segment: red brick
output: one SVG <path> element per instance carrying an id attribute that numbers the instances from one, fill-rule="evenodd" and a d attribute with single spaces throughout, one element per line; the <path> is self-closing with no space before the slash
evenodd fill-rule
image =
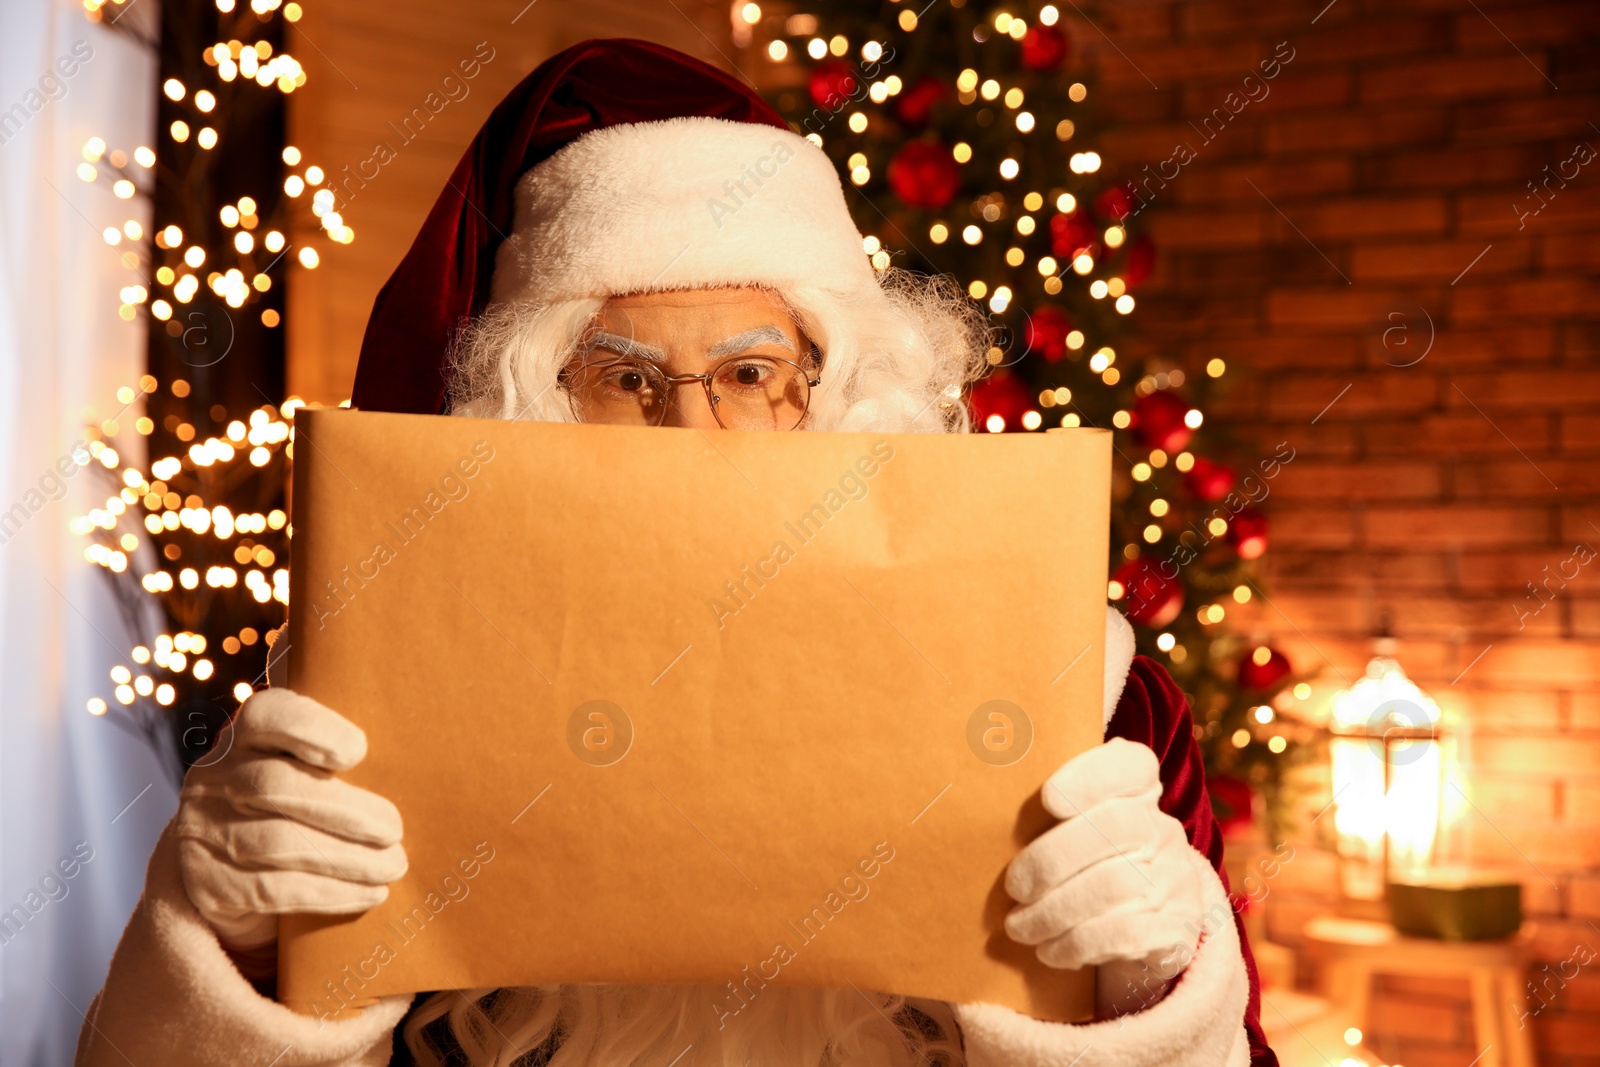
<path id="1" fill-rule="evenodd" d="M 1484 241 L 1444 241 L 1357 245 L 1350 251 L 1348 273 L 1353 281 L 1388 281 L 1451 282 L 1469 268 L 1472 276 L 1525 272 L 1533 260 L 1533 242 L 1525 239 L 1518 241 L 1504 240 L 1495 242 L 1486 252 Z"/>
<path id="2" fill-rule="evenodd" d="M 1568 633 L 1575 638 L 1588 639 L 1600 638 L 1600 600 L 1592 599 L 1600 585 L 1600 581 L 1587 583 L 1582 594 L 1572 593 L 1567 603 Z"/>
<path id="3" fill-rule="evenodd" d="M 1569 184 L 1565 189 L 1554 186 L 1546 193 L 1540 185 L 1540 195 L 1527 188 L 1526 181 L 1543 181 L 1540 171 L 1528 175 L 1524 182 L 1502 190 L 1466 193 L 1461 196 L 1455 209 L 1458 233 L 1486 238 L 1559 234 L 1572 229 L 1600 230 L 1600 191 Z M 1600 169 L 1600 164 L 1590 164 L 1591 168 Z"/>
<path id="4" fill-rule="evenodd" d="M 1461 100 L 1483 97 L 1500 97 L 1548 86 L 1539 56 L 1531 62 L 1514 52 L 1507 55 L 1473 55 L 1405 62 L 1362 72 L 1358 98 L 1367 103 L 1410 102 L 1420 99 Z"/>
<path id="5" fill-rule="evenodd" d="M 1327 63 L 1336 64 L 1381 57 L 1418 55 L 1437 51 L 1447 46 L 1453 30 L 1450 20 L 1438 17 L 1390 17 L 1351 17 L 1344 25 L 1324 19 L 1299 49 L 1295 62 L 1305 61 L 1306 65 Z"/>
<path id="6" fill-rule="evenodd" d="M 1309 202 L 1277 204 L 1284 214 L 1272 213 L 1279 227 L 1273 235 L 1279 242 L 1300 235 L 1314 241 L 1325 238 L 1338 242 L 1367 237 L 1394 237 L 1443 234 L 1447 219 L 1445 200 L 1438 196 L 1388 196 L 1390 197 L 1322 198 Z"/>
<path id="7" fill-rule="evenodd" d="M 1262 209 L 1249 208 L 1219 211 L 1168 210 L 1153 215 L 1150 225 L 1151 237 L 1158 247 L 1171 250 L 1187 247 L 1202 247 L 1212 250 L 1226 248 L 1253 247 L 1261 244 L 1265 230 Z"/>
<path id="8" fill-rule="evenodd" d="M 1591 501 L 1587 506 L 1561 509 L 1557 540 L 1564 548 L 1580 542 L 1594 542 L 1600 545 L 1600 512 L 1596 512 Z"/>
<path id="9" fill-rule="evenodd" d="M 1600 241 L 1594 233 L 1544 233 L 1541 238 L 1539 262 L 1541 266 L 1559 271 L 1573 268 L 1592 273 L 1600 269 Z"/>
<path id="10" fill-rule="evenodd" d="M 1371 546 L 1418 547 L 1425 545 L 1441 547 L 1463 547 L 1494 546 L 1543 542 L 1549 534 L 1549 518 L 1539 510 L 1518 507 L 1496 507 L 1476 505 L 1394 507 L 1385 505 L 1367 507 L 1362 517 L 1363 543 Z"/>
<path id="11" fill-rule="evenodd" d="M 1600 1035 L 1600 1013 L 1568 1013 L 1548 1010 L 1541 1013 L 1533 1028 L 1537 1049 L 1541 1056 L 1587 1054 L 1592 1058 L 1596 1040 Z"/>
<path id="12" fill-rule="evenodd" d="M 1562 636 L 1560 612 L 1548 609 L 1523 617 L 1523 629 L 1517 630 L 1518 617 L 1513 607 L 1514 597 L 1471 599 L 1464 597 L 1410 595 L 1394 598 L 1386 607 L 1395 636 L 1402 639 L 1421 637 L 1456 639 L 1474 635 L 1486 641 L 1512 633 L 1526 637 L 1558 638 Z"/>
<path id="13" fill-rule="evenodd" d="M 1563 368 L 1544 371 L 1518 369 L 1501 371 L 1460 373 L 1453 376 L 1449 386 L 1440 394 L 1451 407 L 1471 409 L 1475 405 L 1484 411 L 1523 406 L 1536 406 L 1546 410 L 1559 404 L 1600 403 L 1600 369 L 1578 369 Z"/>
<path id="14" fill-rule="evenodd" d="M 1159 87 L 1162 82 L 1211 76 L 1243 78 L 1247 74 L 1258 73 L 1257 63 L 1272 55 L 1272 46 L 1257 39 L 1230 35 L 1226 40 L 1203 42 L 1185 41 L 1139 47 L 1136 54 L 1127 53 L 1122 64 L 1109 57 L 1099 66 L 1104 87 L 1108 89 L 1136 89 L 1153 81 Z"/>
<path id="15" fill-rule="evenodd" d="M 1433 406 L 1436 392 L 1432 376 L 1397 372 L 1381 375 L 1359 374 L 1344 375 L 1321 373 L 1275 378 L 1269 382 L 1268 398 L 1271 409 L 1279 418 L 1303 415 L 1309 419 L 1343 421 L 1369 414 L 1419 412 Z"/>
<path id="16" fill-rule="evenodd" d="M 1293 544 L 1309 547 L 1347 547 L 1354 543 L 1354 523 L 1352 514 L 1346 509 L 1333 507 L 1274 508 L 1271 519 L 1276 537 Z"/>
<path id="17" fill-rule="evenodd" d="M 1137 42 L 1141 44 L 1171 39 L 1174 35 L 1176 21 L 1176 12 L 1173 6 L 1165 4 L 1123 4 L 1105 9 L 1105 20 L 1101 25 L 1120 42 Z"/>
<path id="18" fill-rule="evenodd" d="M 1559 138 L 1585 137 L 1588 130 L 1587 123 L 1593 119 L 1593 100 L 1580 97 L 1567 98 L 1557 93 L 1549 96 L 1499 102 L 1481 103 L 1461 111 L 1456 120 L 1455 132 L 1462 142 L 1482 142 L 1496 145 Z"/>
<path id="19" fill-rule="evenodd" d="M 1518 6 L 1511 26 L 1498 22 L 1499 28 L 1477 12 L 1467 9 L 1456 18 L 1455 40 L 1462 49 L 1496 49 L 1505 47 L 1508 33 L 1524 51 L 1540 45 L 1556 44 L 1593 34 L 1600 26 L 1600 7 L 1589 3 L 1560 3 L 1556 4 L 1526 4 Z"/>
<path id="20" fill-rule="evenodd" d="M 1446 457 L 1470 455 L 1516 455 L 1519 447 L 1530 455 L 1544 452 L 1551 442 L 1550 419 L 1545 415 L 1522 415 L 1496 414 L 1495 423 L 1506 436 L 1492 432 L 1479 414 L 1470 410 L 1464 413 L 1432 414 L 1405 420 L 1367 420 L 1361 426 L 1364 451 L 1375 457 L 1428 455 Z"/>
<path id="21" fill-rule="evenodd" d="M 1517 187 L 1539 173 L 1548 160 L 1547 148 L 1543 144 L 1507 146 L 1485 145 L 1464 148 L 1453 146 L 1417 151 L 1399 150 L 1364 160 L 1362 164 L 1362 179 L 1373 186 L 1449 188 L 1496 183 Z"/>
<path id="22" fill-rule="evenodd" d="M 1279 526 L 1279 509 L 1273 509 L 1275 546 L 1264 558 L 1264 574 L 1269 582 L 1298 590 L 1376 587 L 1398 591 L 1435 590 L 1447 587 L 1453 569 L 1445 556 L 1434 553 L 1385 552 L 1376 554 L 1354 553 L 1349 554 L 1320 550 L 1311 551 L 1297 540 L 1290 541 Z"/>
<path id="23" fill-rule="evenodd" d="M 1352 185 L 1354 166 L 1349 157 L 1318 157 L 1299 159 L 1266 161 L 1218 162 L 1182 172 L 1183 181 L 1175 184 L 1180 199 L 1187 204 L 1230 202 L 1257 204 L 1263 194 L 1274 200 L 1349 191 Z"/>
<path id="24" fill-rule="evenodd" d="M 1199 37 L 1211 34 L 1230 34 L 1237 31 L 1281 31 L 1305 26 L 1306 17 L 1302 12 L 1285 9 L 1265 8 L 1248 0 L 1195 0 L 1177 6 L 1178 23 L 1184 36 Z"/>
<path id="25" fill-rule="evenodd" d="M 1386 146 L 1430 144 L 1443 139 L 1447 129 L 1445 115 L 1436 108 L 1390 108 L 1374 111 L 1334 111 L 1271 118 L 1266 122 L 1264 148 L 1272 154 L 1304 151 L 1371 150 Z"/>
<path id="26" fill-rule="evenodd" d="M 1577 492 L 1592 496 L 1600 491 L 1600 463 L 1592 460 L 1562 460 L 1542 457 L 1486 462 L 1462 462 L 1455 467 L 1455 490 L 1463 498 L 1494 498 L 1517 497 L 1548 498 Z"/>
<path id="27" fill-rule="evenodd" d="M 1323 335 L 1289 335 L 1276 332 L 1224 339 L 1220 344 L 1208 344 L 1203 353 L 1197 352 L 1191 356 L 1198 364 L 1218 354 L 1231 364 L 1240 365 L 1245 374 L 1259 374 L 1264 371 L 1312 367 L 1319 368 L 1352 368 L 1359 363 L 1359 353 L 1354 338 Z"/>
<path id="28" fill-rule="evenodd" d="M 1473 803 L 1482 814 L 1492 820 L 1520 818 L 1529 819 L 1555 820 L 1557 815 L 1555 782 L 1530 780 L 1525 777 L 1510 777 L 1489 773 L 1475 773 L 1468 791 Z"/>
<path id="29" fill-rule="evenodd" d="M 1586 827 L 1580 832 L 1595 833 L 1595 827 L 1600 826 L 1600 778 L 1577 778 L 1568 783 L 1565 790 L 1566 823 L 1576 827 Z"/>
<path id="30" fill-rule="evenodd" d="M 1561 414 L 1560 419 L 1560 446 L 1565 449 L 1589 449 L 1600 447 L 1600 414 Z"/>
<path id="31" fill-rule="evenodd" d="M 1470 730 L 1502 728 L 1540 730 L 1555 732 L 1562 727 L 1562 703 L 1558 694 L 1544 689 L 1477 688 L 1468 685 L 1468 679 L 1435 695 L 1442 706 L 1459 713 Z"/>
<path id="32" fill-rule="evenodd" d="M 1266 81 L 1255 71 L 1256 80 L 1250 83 L 1249 90 L 1257 95 L 1239 113 L 1239 118 L 1266 110 L 1278 113 L 1298 108 L 1323 107 L 1345 103 L 1350 97 L 1351 75 L 1343 69 L 1297 70 L 1292 67 L 1283 68 L 1279 78 Z M 1199 119 L 1220 107 L 1225 109 L 1224 99 L 1230 91 L 1247 100 L 1241 78 L 1194 85 L 1186 89 L 1182 97 L 1182 114 L 1200 124 Z M 1266 95 L 1262 96 L 1260 86 L 1265 86 Z M 1202 134 L 1202 139 L 1213 134 Z"/>
<path id="33" fill-rule="evenodd" d="M 1347 500 L 1411 500 L 1436 498 L 1439 493 L 1439 469 L 1430 462 L 1394 462 L 1378 464 L 1317 462 L 1298 460 L 1284 469 L 1274 486 L 1274 496 L 1280 500 L 1313 501 L 1328 499 Z"/>
<path id="34" fill-rule="evenodd" d="M 1462 824 L 1463 838 L 1469 861 L 1474 866 L 1486 863 L 1507 864 L 1522 860 L 1536 872 L 1552 880 L 1566 872 L 1600 865 L 1600 834 L 1575 834 L 1572 828 L 1504 817 L 1486 819 L 1478 812 L 1470 812 Z"/>
<path id="35" fill-rule="evenodd" d="M 1586 875 L 1571 878 L 1568 888 L 1568 912 L 1573 918 L 1584 919 L 1600 919 L 1600 876 Z"/>
<path id="36" fill-rule="evenodd" d="M 1600 643 L 1573 641 L 1508 641 L 1498 643 L 1466 672 L 1477 682 L 1524 685 L 1533 684 L 1577 688 L 1591 686 L 1600 669 Z"/>
<path id="37" fill-rule="evenodd" d="M 1410 304 L 1390 289 L 1339 285 L 1327 288 L 1276 288 L 1267 294 L 1266 311 L 1268 323 L 1280 326 L 1333 327 L 1382 330 L 1388 314 L 1401 308 L 1409 308 Z M 1334 277 L 1334 268 L 1330 266 L 1327 275 Z"/>
<path id="38" fill-rule="evenodd" d="M 1401 337 L 1414 338 L 1426 348 L 1426 357 L 1436 363 L 1446 359 L 1452 372 L 1472 363 L 1485 363 L 1500 367 L 1510 360 L 1529 362 L 1550 361 L 1558 355 L 1556 333 L 1549 322 L 1523 321 L 1499 325 L 1493 323 L 1477 324 L 1471 330 L 1447 328 L 1440 300 L 1430 312 L 1420 306 L 1396 300 L 1397 312 L 1388 313 L 1361 341 L 1370 367 L 1403 369 L 1419 357 L 1399 345 L 1385 342 L 1385 334 L 1393 324 L 1399 326 L 1406 332 L 1389 335 L 1391 343 Z M 1433 343 L 1430 347 L 1426 346 L 1431 320 Z"/>
<path id="39" fill-rule="evenodd" d="M 1504 281 L 1492 284 L 1468 285 L 1464 282 L 1452 291 L 1449 311 L 1459 320 L 1500 319 L 1510 315 L 1547 316 L 1585 314 L 1600 304 L 1600 280 L 1564 275 L 1554 275 L 1517 281 Z"/>
<path id="40" fill-rule="evenodd" d="M 1573 545 L 1545 547 L 1517 552 L 1507 551 L 1476 552 L 1463 555 L 1459 561 L 1460 587 L 1467 593 L 1480 595 L 1491 592 L 1506 596 L 1509 603 L 1521 603 L 1528 581 L 1541 582 L 1547 573 L 1559 574 L 1563 570 L 1570 574 L 1576 565 L 1565 563 L 1573 554 Z M 1586 571 L 1593 569 L 1600 573 L 1600 559 L 1596 560 L 1569 582 L 1576 583 L 1589 581 Z M 1596 573 L 1596 581 L 1600 583 L 1600 574 Z M 1530 601 L 1524 607 L 1534 607 Z M 1515 619 L 1515 612 L 1507 616 Z"/>
<path id="41" fill-rule="evenodd" d="M 1578 731 L 1600 731 L 1600 691 L 1586 689 L 1567 694 L 1567 714 L 1570 727 Z"/>

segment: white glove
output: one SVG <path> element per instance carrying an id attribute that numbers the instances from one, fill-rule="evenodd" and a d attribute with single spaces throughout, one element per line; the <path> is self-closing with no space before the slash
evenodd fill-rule
<path id="1" fill-rule="evenodd" d="M 184 885 L 189 897 L 229 951 L 259 956 L 277 937 L 277 916 L 287 913 L 344 914 L 362 912 L 387 898 L 387 884 L 406 872 L 400 813 L 389 800 L 340 780 L 332 773 L 353 767 L 367 754 L 364 731 L 341 715 L 292 690 L 268 688 L 250 696 L 219 736 L 215 750 L 188 771 L 174 824 Z"/>
<path id="2" fill-rule="evenodd" d="M 1151 748 L 1118 737 L 1073 758 L 1047 781 L 1041 793 L 1045 808 L 1063 821 L 1026 846 L 1008 866 L 1006 891 L 1019 903 L 1006 918 L 1006 932 L 1016 941 L 1036 947 L 1038 958 L 1048 966 L 1071 969 L 1117 961 L 1164 962 L 1166 978 L 1184 968 L 1198 946 L 1204 913 L 1203 888 L 1182 823 L 1158 809 L 1161 787 L 1158 762 Z"/>

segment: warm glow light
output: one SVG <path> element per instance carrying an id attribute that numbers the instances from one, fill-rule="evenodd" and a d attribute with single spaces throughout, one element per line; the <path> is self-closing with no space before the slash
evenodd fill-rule
<path id="1" fill-rule="evenodd" d="M 1331 726 L 1338 733 L 1357 736 L 1336 736 L 1330 748 L 1336 826 L 1341 854 L 1375 863 L 1381 859 L 1385 833 L 1389 837 L 1392 863 L 1396 870 L 1425 863 L 1431 853 L 1438 823 L 1442 782 L 1440 746 L 1431 736 L 1421 740 L 1390 740 L 1386 789 L 1383 735 L 1388 730 L 1411 728 L 1434 732 L 1442 714 L 1437 703 L 1408 678 L 1396 660 L 1377 656 L 1368 665 L 1365 677 L 1331 698 Z"/>

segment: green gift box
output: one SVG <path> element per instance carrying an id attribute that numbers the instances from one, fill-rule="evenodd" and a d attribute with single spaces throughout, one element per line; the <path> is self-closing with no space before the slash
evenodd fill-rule
<path id="1" fill-rule="evenodd" d="M 1522 923 L 1521 884 L 1466 875 L 1431 875 L 1427 877 L 1392 881 L 1387 885 L 1391 922 L 1398 931 L 1411 936 L 1460 941 L 1494 940 L 1514 935 Z"/>

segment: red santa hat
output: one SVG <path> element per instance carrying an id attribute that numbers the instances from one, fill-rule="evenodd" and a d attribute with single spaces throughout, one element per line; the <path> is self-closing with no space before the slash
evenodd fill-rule
<path id="1" fill-rule="evenodd" d="M 562 300 L 657 290 L 755 284 L 782 290 L 819 286 L 847 298 L 872 299 L 880 294 L 836 172 L 824 154 L 790 128 L 751 88 L 708 65 L 660 45 L 636 39 L 588 40 L 543 62 L 496 107 L 465 153 L 409 250 L 374 302 L 362 346 L 351 404 L 369 410 L 439 414 L 447 399 L 449 347 L 459 328 L 493 302 Z"/>

